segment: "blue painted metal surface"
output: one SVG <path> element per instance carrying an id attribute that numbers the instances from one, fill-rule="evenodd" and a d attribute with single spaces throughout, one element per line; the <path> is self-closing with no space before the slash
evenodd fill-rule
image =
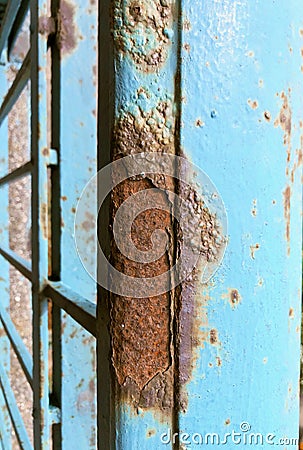
<path id="1" fill-rule="evenodd" d="M 0 407 L 1 439 L 2 448 L 9 450 L 11 449 L 11 425 L 2 390 L 0 390 Z M 8 186 L 0 186 L 0 202 L 3 207 L 0 217 L 1 243 L 7 247 L 9 238 L 7 225 L 8 223 Z M 3 307 L 8 309 L 10 304 L 9 287 L 9 263 L 2 257 L 0 257 L 0 277 L 1 275 L 0 289 L 1 303 Z M 10 367 L 10 349 L 9 340 L 5 333 L 3 325 L 0 320 L 0 344 L 1 364 L 8 375 Z M 7 124 L 7 118 L 0 130 L 0 135 L 2 151 L 1 156 L 0 173 L 2 178 L 8 171 L 8 147 Z M 6 69 L 4 65 L 0 67 L 0 88 L 1 104 L 7 91 L 6 73 Z"/>
<path id="2" fill-rule="evenodd" d="M 222 440 L 225 433 L 240 432 L 243 446 L 246 433 L 240 429 L 243 422 L 250 423 L 252 433 L 263 434 L 265 448 L 273 444 L 265 442 L 266 436 L 270 433 L 275 435 L 272 442 L 284 437 L 298 438 L 300 328 L 301 320 L 301 180 L 302 146 L 302 23 L 298 18 L 299 1 L 282 1 L 254 2 L 244 1 L 202 2 L 184 0 L 182 4 L 182 95 L 185 99 L 182 110 L 181 146 L 186 155 L 207 172 L 223 196 L 229 220 L 229 241 L 223 265 L 210 284 L 197 291 L 197 316 L 201 316 L 200 302 L 206 300 L 207 323 L 199 329 L 200 345 L 196 350 L 191 379 L 182 389 L 188 397 L 186 412 L 179 415 L 180 430 L 189 433 L 192 439 L 194 433 L 218 433 Z M 203 331 L 209 332 L 211 328 L 218 332 L 218 341 L 214 346 L 203 338 Z M 238 444 L 229 437 L 227 448 L 239 448 Z M 295 441 L 286 448 L 297 448 Z M 197 118 L 203 122 L 203 126 L 197 126 Z"/>
<path id="3" fill-rule="evenodd" d="M 174 389 L 180 392 L 174 411 L 177 417 L 164 417 L 158 412 L 136 408 L 128 402 L 119 402 L 116 413 L 118 428 L 115 442 L 118 449 L 191 448 L 205 440 L 206 433 L 218 433 L 212 446 L 217 447 L 227 438 L 227 448 L 242 447 L 251 433 L 261 433 L 265 446 L 286 437 L 294 440 L 284 445 L 295 449 L 298 432 L 300 331 L 301 315 L 301 212 L 302 116 L 302 49 L 302 25 L 298 18 L 299 2 L 294 0 L 286 4 L 282 1 L 250 2 L 246 0 L 205 2 L 182 0 L 179 12 L 169 10 L 168 23 L 160 21 L 157 14 L 167 2 L 116 2 L 114 35 L 116 44 L 115 77 L 115 120 L 129 114 L 139 123 L 163 98 L 172 104 L 172 124 L 180 111 L 179 147 L 175 140 L 175 149 L 204 170 L 212 179 L 222 196 L 227 210 L 229 225 L 228 245 L 224 261 L 216 275 L 206 284 L 195 282 L 195 295 L 187 298 L 189 289 L 183 286 L 180 315 L 178 369 Z M 181 25 L 179 35 L 177 31 L 178 19 Z M 188 321 L 187 308 L 193 316 Z M 156 28 L 151 22 L 158 19 Z"/>
<path id="4" fill-rule="evenodd" d="M 42 291 L 48 276 L 48 251 L 49 233 L 47 212 L 49 199 L 47 185 L 47 171 L 49 150 L 48 120 L 47 75 L 48 66 L 47 53 L 47 35 L 40 33 L 40 17 L 48 17 L 48 5 L 43 1 L 36 1 L 32 0 L 30 5 L 31 19 L 31 151 L 31 157 L 34 162 L 32 177 L 32 201 L 31 205 L 32 217 L 32 298 L 33 320 L 33 379 L 34 389 L 33 393 L 34 443 L 35 448 L 43 450 L 49 447 L 50 431 L 49 402 L 49 362 L 48 353 L 49 349 L 48 326 L 48 302 Z"/>
<path id="5" fill-rule="evenodd" d="M 263 440 L 265 449 L 283 439 L 298 438 L 299 394 L 298 390 L 301 310 L 301 214 L 302 114 L 301 80 L 303 29 L 298 18 L 299 2 L 231 0 L 201 2 L 197 0 L 114 1 L 113 23 L 109 26 L 111 1 L 101 7 L 101 37 L 113 32 L 114 52 L 97 39 L 97 6 L 93 0 L 52 2 L 52 10 L 41 0 L 31 0 L 31 27 L 32 163 L 20 172 L 32 171 L 33 262 L 27 266 L 8 251 L 7 212 L 1 213 L 0 278 L 1 306 L 8 308 L 8 262 L 14 265 L 33 282 L 33 377 L 35 449 L 50 448 L 52 424 L 54 448 L 107 449 L 182 449 L 203 446 L 238 448 Z M 165 376 L 160 370 L 149 380 L 138 359 L 136 375 L 142 386 L 131 383 L 115 359 L 115 349 L 109 354 L 114 324 L 107 329 L 114 310 L 109 311 L 105 292 L 99 292 L 96 318 L 97 287 L 81 264 L 74 242 L 74 216 L 78 200 L 87 182 L 111 156 L 120 157 L 111 142 L 111 107 L 114 121 L 114 142 L 128 153 L 139 150 L 181 154 L 205 171 L 216 185 L 225 203 L 229 224 L 227 249 L 223 263 L 213 278 L 204 285 L 196 276 L 170 295 L 169 312 L 153 310 L 153 317 L 142 317 L 141 326 L 165 314 L 170 318 L 161 339 L 167 339 L 169 359 Z M 87 206 L 87 220 L 76 224 L 87 248 L 89 272 L 97 272 L 95 229 L 91 225 L 97 210 L 97 191 Z M 0 329 L 1 362 L 9 366 L 7 332 L 18 355 L 25 360 L 23 367 L 30 377 L 31 362 L 22 349 L 22 345 L 4 312 L 5 327 Z M 10 424 L 7 410 L 0 409 L 1 446 L 6 450 L 10 448 Z M 7 130 L 4 110 L 1 131 L 1 178 L 7 174 Z M 99 70 L 103 89 L 100 93 L 100 123 L 97 118 L 97 46 L 108 59 Z M 50 383 L 49 366 L 48 297 L 52 302 L 53 387 Z M 96 402 L 95 337 L 98 344 L 98 411 L 99 437 L 96 443 Z M 7 183 L 11 177 L 0 180 L 1 207 L 7 204 Z M 101 129 L 99 147 L 106 152 L 97 156 L 97 126 Z M 295 442 L 283 441 L 286 448 L 297 448 Z M 152 368 L 157 367 L 157 355 L 154 351 Z M 54 206 L 49 217 L 50 192 Z M 104 227 L 105 240 L 109 244 L 108 229 Z M 7 378 L 1 377 L 10 395 Z M 0 391 L 0 407 L 6 402 Z M 125 355 L 126 365 L 133 355 Z M 125 139 L 116 140 L 120 132 Z"/>
<path id="6" fill-rule="evenodd" d="M 97 113 L 96 94 L 97 78 L 97 8 L 95 3 L 86 0 L 81 2 L 75 1 L 61 3 L 61 11 L 65 33 L 61 45 L 61 66 L 60 70 L 61 84 L 60 107 L 60 173 L 62 222 L 61 223 L 61 281 L 88 300 L 96 303 L 96 283 L 86 272 L 78 256 L 74 240 L 74 218 L 78 200 L 85 185 L 97 170 Z M 62 432 L 62 449 L 69 449 L 71 436 L 79 448 L 92 449 L 96 448 L 96 385 L 95 362 L 95 338 L 70 317 L 63 313 L 62 318 Z M 91 218 L 96 212 L 98 199 L 94 198 L 87 204 L 86 217 L 83 223 L 79 224 L 93 271 L 96 266 L 96 237 L 90 224 Z"/>

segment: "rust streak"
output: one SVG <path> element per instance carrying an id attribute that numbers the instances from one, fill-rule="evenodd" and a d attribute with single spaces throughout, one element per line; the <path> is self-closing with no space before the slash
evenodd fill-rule
<path id="1" fill-rule="evenodd" d="M 290 240 L 290 211 L 291 193 L 291 189 L 288 185 L 283 193 L 284 199 L 284 216 L 286 223 L 286 239 L 288 244 L 288 248 L 287 252 L 289 256 L 290 253 L 290 248 L 289 244 Z"/>

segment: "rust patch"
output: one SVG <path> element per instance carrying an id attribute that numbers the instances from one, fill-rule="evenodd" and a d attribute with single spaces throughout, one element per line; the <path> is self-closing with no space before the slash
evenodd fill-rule
<path id="1" fill-rule="evenodd" d="M 196 126 L 199 127 L 203 127 L 205 125 L 203 121 L 201 119 L 197 119 L 195 123 Z"/>
<path id="2" fill-rule="evenodd" d="M 41 35 L 49 36 L 49 35 L 57 33 L 56 32 L 56 23 L 54 19 L 54 18 L 46 16 L 41 16 L 39 19 L 39 23 L 38 30 Z"/>
<path id="3" fill-rule="evenodd" d="M 44 239 L 48 239 L 48 205 L 45 203 L 44 202 L 41 206 L 40 213 L 40 225 L 42 230 L 43 236 Z"/>
<path id="4" fill-rule="evenodd" d="M 247 102 L 250 107 L 254 110 L 258 108 L 258 104 L 257 100 L 253 100 L 250 99 L 249 98 Z"/>
<path id="5" fill-rule="evenodd" d="M 171 291 L 160 295 L 140 299 L 111 295 L 111 322 L 112 360 L 117 380 L 116 395 L 136 408 L 147 408 L 160 410 L 164 413 L 171 411 L 173 399 L 173 378 L 171 366 L 173 357 L 171 346 Z M 172 153 L 174 149 L 174 134 L 171 107 L 167 102 L 163 102 L 148 113 L 139 112 L 137 117 L 129 113 L 123 114 L 115 126 L 113 159 L 139 152 L 161 152 Z M 151 198 L 155 197 L 157 203 L 163 205 L 163 209 L 149 209 L 138 215 L 132 223 L 130 239 L 139 250 L 146 251 L 152 249 L 151 236 L 154 230 L 163 229 L 171 242 L 173 234 L 173 220 L 170 212 L 172 207 L 164 191 L 159 190 L 151 192 Z M 166 252 L 155 262 L 143 264 L 129 259 L 121 253 L 112 238 L 111 250 L 112 262 L 116 269 L 132 277 L 154 277 L 171 269 L 172 248 L 168 248 Z M 174 184 L 165 179 L 144 175 L 131 179 L 127 179 L 112 191 L 112 222 L 119 207 L 130 197 L 139 191 L 162 185 L 173 190 Z M 131 12 L 135 15 L 135 9 Z"/>
<path id="6" fill-rule="evenodd" d="M 286 233 L 285 231 L 286 238 L 288 245 L 287 253 L 290 254 L 290 244 L 289 246 L 290 240 L 290 209 L 291 193 L 291 189 L 288 185 L 283 193 L 284 199 L 284 216 L 286 224 Z"/>
<path id="7" fill-rule="evenodd" d="M 290 319 L 294 319 L 295 315 L 294 313 L 294 309 L 291 307 L 289 310 L 289 317 Z"/>
<path id="8" fill-rule="evenodd" d="M 156 430 L 154 429 L 149 429 L 146 434 L 147 438 L 149 438 L 155 435 L 156 434 Z"/>
<path id="9" fill-rule="evenodd" d="M 143 70 L 149 72 L 155 71 L 163 64 L 167 57 L 167 50 L 173 35 L 172 27 L 173 19 L 173 5 L 169 2 L 165 0 L 150 2 L 146 0 L 116 0 L 114 3 L 114 37 L 115 43 L 119 51 L 130 56 L 134 62 L 138 70 Z"/>
<path id="10" fill-rule="evenodd" d="M 217 356 L 216 359 L 216 361 L 217 367 L 221 367 L 222 366 L 222 362 L 221 358 Z"/>
<path id="11" fill-rule="evenodd" d="M 234 309 L 239 305 L 242 300 L 242 298 L 238 290 L 234 288 L 229 288 L 227 293 L 223 294 L 222 297 L 224 299 L 228 300 L 232 308 L 233 309 Z"/>
<path id="12" fill-rule="evenodd" d="M 217 345 L 219 343 L 218 332 L 216 329 L 211 329 L 209 335 L 209 341 L 211 345 Z"/>
<path id="13" fill-rule="evenodd" d="M 284 144 L 287 148 L 287 163 L 291 162 L 290 161 L 291 155 L 291 143 L 292 121 L 292 114 L 287 95 L 283 92 L 282 91 L 281 96 L 281 97 L 283 101 L 283 105 L 282 106 L 278 117 L 275 121 L 274 125 L 276 126 L 280 126 L 285 133 L 284 136 Z"/>
<path id="14" fill-rule="evenodd" d="M 186 31 L 190 31 L 191 27 L 191 24 L 189 20 L 185 19 L 183 22 L 183 30 Z"/>
<path id="15" fill-rule="evenodd" d="M 186 43 L 185 43 L 183 47 L 185 48 L 183 49 L 189 53 L 190 51 L 190 44 Z"/>
<path id="16" fill-rule="evenodd" d="M 76 49 L 78 37 L 76 24 L 75 21 L 75 7 L 71 4 L 65 0 L 60 1 L 60 9 L 58 15 L 58 23 L 57 44 L 61 51 L 63 56 L 70 54 Z"/>
<path id="17" fill-rule="evenodd" d="M 271 115 L 269 111 L 265 111 L 264 113 L 264 117 L 267 122 L 270 122 L 271 118 Z"/>
<path id="18" fill-rule="evenodd" d="M 255 253 L 258 249 L 259 251 L 260 245 L 258 243 L 254 245 L 251 245 L 250 248 L 250 255 L 252 259 L 255 259 Z"/>
<path id="19" fill-rule="evenodd" d="M 228 426 L 230 425 L 231 421 L 229 418 L 225 420 L 225 425 Z"/>

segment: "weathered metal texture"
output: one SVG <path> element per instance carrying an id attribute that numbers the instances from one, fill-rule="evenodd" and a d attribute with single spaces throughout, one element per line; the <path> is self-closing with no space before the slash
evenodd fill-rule
<path id="1" fill-rule="evenodd" d="M 247 422 L 251 425 L 251 432 L 298 438 L 299 376 L 301 304 L 301 213 L 302 113 L 302 24 L 299 19 L 300 2 L 231 0 L 213 1 L 182 0 L 181 84 L 182 106 L 181 148 L 185 155 L 206 172 L 216 185 L 224 200 L 229 220 L 229 240 L 223 264 L 213 279 L 204 287 L 197 283 L 192 294 L 183 288 L 182 305 L 187 304 L 189 296 L 194 325 L 191 329 L 191 345 L 185 349 L 182 334 L 180 345 L 180 364 L 181 398 L 185 401 L 179 416 L 179 430 L 190 435 L 186 442 L 190 442 L 194 433 L 217 433 L 223 441 L 226 432 L 240 432 L 240 423 Z M 240 448 L 230 438 L 227 448 Z M 186 311 L 181 308 L 181 323 L 185 324 Z M 184 442 L 179 448 L 188 448 Z M 295 444 L 286 448 L 296 448 Z"/>
<path id="2" fill-rule="evenodd" d="M 48 307 L 47 300 L 41 293 L 48 277 L 48 245 L 49 233 L 47 216 L 48 204 L 47 171 L 49 151 L 48 126 L 47 72 L 48 68 L 47 59 L 47 35 L 39 34 L 39 17 L 49 15 L 48 3 L 41 0 L 32 0 L 30 5 L 31 17 L 31 143 L 31 158 L 34 163 L 32 174 L 32 291 L 33 326 L 33 360 L 34 408 L 33 412 L 34 424 L 34 445 L 36 449 L 49 449 L 50 429 L 49 405 L 48 350 Z"/>
<path id="3" fill-rule="evenodd" d="M 97 101 L 96 97 L 97 83 L 97 31 L 98 27 L 97 8 L 95 1 L 86 0 L 81 2 L 63 0 L 58 15 L 59 34 L 56 41 L 61 53 L 60 74 L 60 146 L 59 150 L 61 198 L 61 281 L 91 302 L 96 302 L 96 283 L 87 273 L 78 256 L 74 241 L 74 222 L 77 203 L 84 187 L 97 170 Z M 62 448 L 67 450 L 71 445 L 71 438 L 78 448 L 96 449 L 96 385 L 95 362 L 95 338 L 63 312 L 61 329 L 62 349 Z M 81 227 L 78 233 L 83 235 L 83 244 L 87 250 L 87 254 L 90 259 L 89 266 L 92 272 L 96 271 L 96 234 L 91 222 L 97 210 L 97 200 L 95 196 L 87 205 L 86 217 L 83 223 L 75 225 Z"/>
<path id="4" fill-rule="evenodd" d="M 0 388 L 0 440 L 4 448 L 10 450 L 11 448 L 11 424 L 2 390 Z M 0 203 L 3 209 L 0 216 L 0 238 L 1 246 L 8 247 L 9 238 L 8 227 L 8 186 L 0 186 Z M 1 255 L 0 260 L 0 291 L 1 305 L 5 308 L 9 308 L 10 301 L 9 294 L 9 264 Z M 0 177 L 6 176 L 8 169 L 8 125 L 6 119 L 3 123 L 0 129 L 1 150 L 0 165 Z M 1 364 L 6 373 L 9 377 L 10 365 L 10 345 L 3 326 L 0 320 L 0 344 Z M 1 105 L 7 90 L 6 71 L 6 66 L 1 66 L 0 77 L 0 89 Z"/>
<path id="5" fill-rule="evenodd" d="M 142 152 L 175 153 L 176 110 L 174 100 L 176 96 L 175 79 L 177 72 L 178 11 L 177 2 L 116 0 L 113 9 L 113 32 L 115 51 L 115 119 L 112 158 L 117 159 L 124 156 Z M 174 391 L 173 387 L 174 359 L 173 337 L 174 307 L 174 293 L 168 292 L 163 294 L 142 299 L 111 295 L 111 336 L 115 391 L 116 445 L 116 449 L 141 448 L 156 448 L 159 444 L 156 435 L 171 427 L 174 420 Z M 157 229 L 163 229 L 173 240 L 172 206 L 165 194 L 158 191 L 153 200 L 164 209 L 148 210 L 138 216 L 132 227 L 132 238 L 136 246 L 143 251 L 149 250 L 151 233 Z M 134 277 L 154 277 L 172 268 L 174 255 L 167 252 L 156 262 L 147 264 L 133 263 L 120 253 L 113 240 L 111 251 L 113 263 L 118 270 Z M 157 180 L 143 175 L 133 180 L 128 180 L 115 188 L 112 194 L 112 218 L 122 203 L 141 190 L 157 187 Z M 174 190 L 174 182 L 167 177 L 164 184 L 171 184 L 166 188 Z"/>

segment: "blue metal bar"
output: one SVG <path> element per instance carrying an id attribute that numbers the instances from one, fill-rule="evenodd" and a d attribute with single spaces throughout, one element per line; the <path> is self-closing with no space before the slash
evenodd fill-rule
<path id="1" fill-rule="evenodd" d="M 48 282 L 44 290 L 44 295 L 50 298 L 54 303 L 65 311 L 77 322 L 90 333 L 94 336 L 96 336 L 96 305 L 89 300 L 86 299 L 62 283 L 58 282 Z"/>
<path id="2" fill-rule="evenodd" d="M 9 246 L 9 233 L 8 226 L 9 216 L 8 212 L 9 196 L 9 189 L 8 185 L 4 185 L 0 190 L 0 204 L 1 206 L 0 223 L 1 234 L 0 245 L 7 247 Z M 11 435 L 12 427 L 4 396 L 0 388 L 0 426 L 1 440 L 4 450 L 11 450 Z M 0 257 L 0 301 L 3 308 L 9 308 L 10 304 L 10 276 L 9 278 L 10 269 L 8 261 Z M 1 175 L 8 172 L 8 124 L 7 118 L 0 129 L 1 155 L 1 164 L 0 171 Z M 1 364 L 8 375 L 10 368 L 10 342 L 0 321 L 0 346 Z M 7 90 L 7 83 L 6 70 L 5 66 L 0 66 L 0 91 L 1 103 Z"/>
<path id="3" fill-rule="evenodd" d="M 9 0 L 7 5 L 6 8 L 5 14 L 1 25 L 0 34 L 0 57 L 1 55 L 3 50 L 7 42 L 8 37 L 13 25 L 18 12 L 19 8 L 21 4 L 21 0 Z"/>
<path id="4" fill-rule="evenodd" d="M 21 177 L 25 176 L 31 173 L 32 169 L 32 163 L 33 162 L 29 161 L 1 178 L 0 179 L 0 186 L 4 185 L 5 184 L 16 180 Z"/>
<path id="5" fill-rule="evenodd" d="M 50 440 L 49 394 L 48 333 L 48 305 L 47 298 L 41 293 L 48 276 L 48 241 L 49 237 L 48 222 L 48 184 L 47 169 L 49 144 L 48 139 L 48 103 L 47 96 L 48 44 L 48 34 L 39 34 L 39 17 L 49 17 L 48 3 L 43 0 L 31 0 L 30 6 L 31 16 L 31 136 L 31 158 L 34 162 L 32 174 L 32 267 L 33 274 L 32 295 L 33 325 L 33 373 L 34 395 L 34 447 L 38 450 L 48 449 Z"/>
<path id="6" fill-rule="evenodd" d="M 9 380 L 1 364 L 0 366 L 0 383 L 2 388 L 6 403 L 7 408 L 10 415 L 11 419 L 18 441 L 20 445 L 23 450 L 34 450 L 31 444 L 20 413 L 19 409 L 17 405 L 16 400 L 10 385 Z"/>
<path id="7" fill-rule="evenodd" d="M 96 283 L 85 270 L 78 256 L 74 240 L 75 214 L 78 200 L 85 185 L 97 171 L 97 81 L 98 21 L 97 2 L 70 0 L 68 4 L 70 21 L 65 21 L 63 12 L 58 7 L 58 17 L 64 21 L 65 28 L 61 36 L 62 42 L 60 49 L 60 95 L 57 101 L 60 117 L 60 132 L 59 147 L 60 173 L 61 245 L 60 251 L 61 261 L 60 279 L 64 285 L 71 286 L 81 296 L 94 303 L 96 302 Z M 62 422 L 61 427 L 62 449 L 69 449 L 71 435 L 79 448 L 90 450 L 96 449 L 96 393 L 95 348 L 96 342 L 93 336 L 64 311 L 61 315 L 63 331 L 61 337 L 62 365 L 61 370 L 64 375 L 61 386 L 61 394 Z M 96 236 L 92 229 L 83 226 L 83 242 L 88 252 L 91 270 L 96 272 Z M 97 198 L 91 198 L 87 208 L 87 216 L 95 215 L 97 209 Z M 81 363 L 81 372 L 77 369 Z"/>
<path id="8" fill-rule="evenodd" d="M 0 113 L 0 126 L 4 119 L 9 113 L 12 108 L 19 97 L 22 91 L 25 87 L 29 79 L 30 75 L 30 61 L 31 57 L 29 52 L 26 57 L 20 69 L 17 74 L 15 79 L 4 100 L 1 106 Z"/>
<path id="9" fill-rule="evenodd" d="M 0 254 L 12 265 L 26 278 L 31 281 L 32 281 L 32 276 L 31 263 L 25 260 L 16 253 L 8 248 L 0 247 Z"/>
<path id="10" fill-rule="evenodd" d="M 25 374 L 27 381 L 33 389 L 32 366 L 32 359 L 30 355 L 28 350 L 10 318 L 10 316 L 0 302 L 0 318 L 7 335 L 8 336 L 21 366 Z"/>

